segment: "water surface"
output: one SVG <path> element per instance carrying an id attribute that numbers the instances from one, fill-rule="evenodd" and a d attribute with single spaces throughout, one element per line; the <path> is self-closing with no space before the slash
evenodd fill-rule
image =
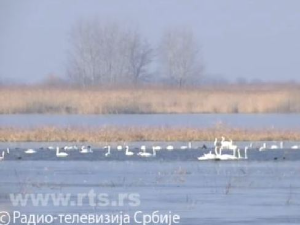
<path id="1" fill-rule="evenodd" d="M 137 127 L 180 127 L 203 128 L 208 128 L 223 125 L 231 127 L 244 128 L 254 128 L 259 129 L 263 128 L 286 129 L 295 129 L 300 130 L 300 114 L 168 114 L 118 115 L 40 115 L 0 115 L 0 127 L 31 127 L 48 126 L 71 127 L 96 127 L 111 126 L 122 127 L 126 126 Z"/>

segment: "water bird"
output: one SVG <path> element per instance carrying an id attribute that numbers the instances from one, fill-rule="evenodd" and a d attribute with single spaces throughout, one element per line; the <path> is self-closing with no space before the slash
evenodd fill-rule
<path id="1" fill-rule="evenodd" d="M 262 143 L 264 144 L 259 148 L 259 151 L 263 151 L 267 148 L 266 143 Z"/>
<path id="2" fill-rule="evenodd" d="M 5 156 L 5 151 L 3 151 L 1 156 L 0 157 L 0 161 L 4 160 Z"/>
<path id="3" fill-rule="evenodd" d="M 119 145 L 118 144 L 117 149 L 118 151 L 122 151 L 123 150 L 123 146 Z"/>
<path id="4" fill-rule="evenodd" d="M 140 152 L 136 155 L 138 155 L 142 157 L 148 157 L 152 156 L 152 154 L 147 152 L 146 151 L 146 146 L 142 145 L 144 146 L 141 146 L 140 150 L 141 148 L 142 152 Z"/>
<path id="5" fill-rule="evenodd" d="M 204 154 L 203 156 L 199 157 L 198 156 L 198 160 L 202 161 L 207 160 L 212 160 L 216 159 L 216 154 L 213 154 L 211 150 L 208 154 Z"/>
<path id="6" fill-rule="evenodd" d="M 8 147 L 6 150 L 7 154 L 11 153 L 10 152 L 10 149 Z"/>
<path id="7" fill-rule="evenodd" d="M 274 149 L 280 149 L 278 148 L 283 149 L 283 142 L 280 142 L 280 146 L 278 147 L 277 145 L 273 145 L 269 148 Z"/>
<path id="8" fill-rule="evenodd" d="M 191 149 L 192 147 L 191 141 L 190 143 L 189 141 L 188 146 L 182 146 L 179 148 L 183 150 L 187 149 Z"/>
<path id="9" fill-rule="evenodd" d="M 204 143 L 203 146 L 202 145 L 201 149 L 207 149 L 207 147 Z"/>
<path id="10" fill-rule="evenodd" d="M 69 154 L 65 152 L 61 152 L 58 150 L 60 150 L 58 146 L 56 149 L 56 156 L 59 157 L 67 157 L 68 155 Z"/>
<path id="11" fill-rule="evenodd" d="M 93 152 L 91 148 L 91 146 L 86 146 L 88 147 L 82 146 L 80 152 L 80 153 L 84 154 L 88 153 L 92 153 Z"/>
<path id="12" fill-rule="evenodd" d="M 56 148 L 52 146 L 49 146 L 48 149 L 50 150 L 54 150 Z"/>
<path id="13" fill-rule="evenodd" d="M 151 148 L 157 150 L 155 151 L 162 150 L 162 147 L 160 146 L 154 146 Z"/>
<path id="14" fill-rule="evenodd" d="M 73 148 L 76 146 L 64 146 L 64 150 L 66 151 L 75 149 L 77 148 Z"/>
<path id="15" fill-rule="evenodd" d="M 290 147 L 292 148 L 290 149 L 299 149 L 299 146 L 295 145 Z"/>
<path id="16" fill-rule="evenodd" d="M 104 149 L 107 149 L 107 153 L 106 151 L 105 156 L 106 157 L 110 156 L 111 152 L 111 146 L 107 145 L 109 146 L 105 146 Z"/>
<path id="17" fill-rule="evenodd" d="M 171 145 L 169 145 L 165 148 L 170 151 L 174 150 L 174 147 Z"/>
<path id="18" fill-rule="evenodd" d="M 129 146 L 124 147 L 126 148 L 126 150 L 125 155 L 128 156 L 133 156 L 134 154 L 135 153 L 129 150 Z"/>
<path id="19" fill-rule="evenodd" d="M 25 154 L 35 154 L 37 152 L 33 149 L 27 149 L 25 152 Z"/>
<path id="20" fill-rule="evenodd" d="M 230 148 L 232 146 L 233 142 L 232 140 L 228 141 L 226 141 L 224 136 L 222 136 L 221 145 L 222 150 L 224 148 Z"/>
<path id="21" fill-rule="evenodd" d="M 244 157 L 241 156 L 240 149 L 236 150 L 238 151 L 238 158 L 241 159 L 248 159 L 247 152 L 249 147 L 247 145 L 244 150 Z"/>

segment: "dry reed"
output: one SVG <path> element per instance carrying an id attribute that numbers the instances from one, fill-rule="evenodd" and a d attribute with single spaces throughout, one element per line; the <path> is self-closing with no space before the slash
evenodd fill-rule
<path id="1" fill-rule="evenodd" d="M 281 140 L 300 141 L 300 131 L 290 131 L 267 129 L 269 130 L 252 130 L 240 129 L 220 128 L 200 129 L 180 128 L 182 129 L 174 128 L 155 128 L 151 129 L 143 128 L 121 128 L 110 127 L 95 129 L 69 128 L 63 128 L 45 127 L 43 128 L 26 129 L 14 128 L 0 128 L 0 142 L 89 142 L 93 143 L 100 142 L 112 142 L 147 141 L 212 141 L 215 137 L 219 137 L 225 135 L 236 141 L 264 141 Z"/>
<path id="2" fill-rule="evenodd" d="M 0 87 L 0 114 L 22 114 L 37 113 L 60 114 L 107 114 L 162 113 L 300 113 L 300 87 L 296 85 L 263 85 L 259 86 L 247 85 L 242 86 L 232 85 L 224 87 L 197 88 L 185 89 L 159 88 L 115 88 L 109 89 L 97 88 L 85 90 L 81 89 L 69 88 L 21 87 Z"/>

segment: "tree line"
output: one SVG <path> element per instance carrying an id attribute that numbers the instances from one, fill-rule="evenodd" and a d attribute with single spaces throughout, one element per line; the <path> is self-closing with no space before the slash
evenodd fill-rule
<path id="1" fill-rule="evenodd" d="M 68 53 L 67 74 L 68 80 L 74 84 L 85 87 L 95 85 L 134 85 L 146 82 L 157 80 L 176 86 L 182 87 L 197 81 L 201 77 L 203 70 L 203 63 L 200 56 L 199 45 L 192 31 L 185 29 L 174 29 L 166 30 L 162 35 L 160 43 L 156 46 L 151 45 L 147 38 L 143 36 L 138 29 L 125 28 L 116 23 L 102 23 L 98 21 L 91 21 L 87 20 L 78 22 L 72 29 L 70 33 L 70 48 Z"/>

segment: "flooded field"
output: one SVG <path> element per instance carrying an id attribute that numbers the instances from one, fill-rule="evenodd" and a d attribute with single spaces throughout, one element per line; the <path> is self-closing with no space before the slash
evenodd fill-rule
<path id="1" fill-rule="evenodd" d="M 126 160 L 98 161 L 39 161 L 7 161 L 0 162 L 0 210 L 10 211 L 17 210 L 23 213 L 33 213 L 37 214 L 46 213 L 57 215 L 61 213 L 117 213 L 121 211 L 131 215 L 138 211 L 148 212 L 159 211 L 163 213 L 173 212 L 181 216 L 180 224 L 186 225 L 213 224 L 290 224 L 300 224 L 300 167 L 298 161 L 284 161 L 278 162 L 268 161 L 210 162 L 203 162 L 179 160 L 162 160 L 130 161 Z M 86 203 L 80 206 L 54 206 L 50 204 L 41 208 L 28 203 L 25 207 L 12 205 L 9 194 L 16 193 L 60 193 L 64 194 L 71 193 L 72 199 L 79 193 L 87 193 L 91 190 L 100 193 L 105 193 L 109 195 L 112 202 L 119 193 L 138 193 L 141 203 L 137 206 L 113 206 L 115 205 L 93 207 Z"/>
<path id="2" fill-rule="evenodd" d="M 0 163 L 0 212 L 7 212 L 13 215 L 17 212 L 23 215 L 50 215 L 56 218 L 62 215 L 129 215 L 132 219 L 139 212 L 149 215 L 158 212 L 163 215 L 175 214 L 180 216 L 179 224 L 188 225 L 211 224 L 215 225 L 232 224 L 300 224 L 300 150 L 290 148 L 300 143 L 294 142 L 285 142 L 282 149 L 265 149 L 259 152 L 259 147 L 264 144 L 259 142 L 254 143 L 247 153 L 247 158 L 229 161 L 198 161 L 198 157 L 213 150 L 213 142 L 193 142 L 190 149 L 180 149 L 189 144 L 182 142 L 141 142 L 127 143 L 134 155 L 130 156 L 126 155 L 124 149 L 117 150 L 118 143 L 110 143 L 112 148 L 110 156 L 105 154 L 107 150 L 102 147 L 108 143 L 101 143 L 91 146 L 92 151 L 86 154 L 79 153 L 80 146 L 87 143 L 58 143 L 37 142 L 33 143 L 0 143 L 0 147 L 4 152 L 9 147 L 9 152 Z M 143 144 L 148 152 L 152 153 L 152 146 L 162 146 L 155 156 L 144 158 L 137 155 Z M 90 201 L 90 193 L 105 195 L 107 199 L 106 205 L 93 205 Z M 15 196 L 32 196 L 42 196 L 47 202 L 29 200 L 18 202 Z M 130 204 L 130 198 L 120 204 L 120 196 L 129 196 L 138 196 L 138 204 L 134 205 Z M 62 152 L 68 153 L 67 157 L 61 158 L 56 156 L 55 146 L 60 146 Z M 64 201 L 59 204 L 47 195 L 63 196 Z M 248 142 L 236 142 L 244 155 L 243 149 L 251 144 Z M 77 150 L 64 150 L 63 146 L 75 146 L 79 146 Z M 281 146 L 280 142 L 266 142 L 266 146 L 276 145 Z M 78 196 L 83 194 L 87 197 L 78 204 Z M 61 222 L 55 220 L 50 224 L 70 224 L 65 221 Z M 27 149 L 35 149 L 35 154 L 26 154 Z M 222 154 L 233 154 L 228 150 L 224 150 Z M 166 150 L 167 146 L 174 146 L 173 150 Z M 131 219 L 130 224 L 141 224 Z M 111 222 L 107 224 L 121 224 Z M 37 205 L 37 202 L 44 205 Z"/>

